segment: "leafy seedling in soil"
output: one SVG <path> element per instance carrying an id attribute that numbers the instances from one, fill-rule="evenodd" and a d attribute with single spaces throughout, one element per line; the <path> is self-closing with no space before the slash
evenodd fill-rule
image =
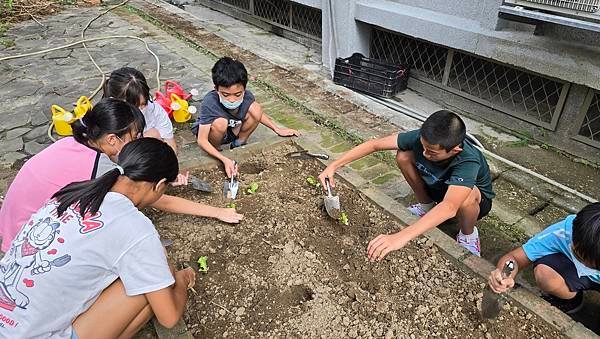
<path id="1" fill-rule="evenodd" d="M 207 260 L 207 256 L 200 256 L 197 262 L 199 266 L 199 271 L 205 273 L 207 273 L 208 269 Z"/>
<path id="2" fill-rule="evenodd" d="M 258 189 L 259 188 L 259 184 L 256 182 L 252 182 L 246 192 L 251 195 L 255 193 Z"/>
<path id="3" fill-rule="evenodd" d="M 339 220 L 340 223 L 346 226 L 348 226 L 349 225 L 349 221 L 348 216 L 345 212 L 342 212 L 338 220 Z"/>
<path id="4" fill-rule="evenodd" d="M 229 202 L 231 203 L 226 204 L 226 208 L 231 208 L 236 209 L 236 204 L 233 202 Z"/>
<path id="5" fill-rule="evenodd" d="M 315 178 L 312 176 L 310 176 L 306 178 L 306 182 L 310 185 L 317 188 L 320 186 L 320 182 Z"/>

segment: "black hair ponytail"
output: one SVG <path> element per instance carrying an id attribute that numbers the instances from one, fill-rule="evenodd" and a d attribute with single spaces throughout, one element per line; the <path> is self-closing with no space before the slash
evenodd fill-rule
<path id="1" fill-rule="evenodd" d="M 140 138 L 125 145 L 118 156 L 118 167 L 93 180 L 70 183 L 52 196 L 60 203 L 56 211 L 60 217 L 71 205 L 77 206 L 82 216 L 88 213 L 95 214 L 99 209 L 106 195 L 111 189 L 121 175 L 127 176 L 130 180 L 157 183 L 164 178 L 169 183 L 175 180 L 179 171 L 177 158 L 172 148 L 165 143 L 155 138 Z"/>
<path id="2" fill-rule="evenodd" d="M 105 135 L 110 134 L 114 134 L 120 137 L 133 132 L 142 133 L 145 127 L 145 120 L 143 115 L 139 108 L 117 99 L 107 98 L 100 101 L 80 119 L 76 120 L 71 124 L 73 131 L 73 136 L 80 144 L 89 145 L 89 141 L 96 141 Z"/>
<path id="3" fill-rule="evenodd" d="M 111 97 L 123 100 L 137 107 L 142 104 L 146 104 L 150 99 L 150 90 L 145 77 L 141 72 L 134 68 L 128 67 L 124 67 L 111 72 L 111 73 L 103 85 L 103 98 L 107 98 Z M 142 97 L 145 102 L 140 102 Z"/>

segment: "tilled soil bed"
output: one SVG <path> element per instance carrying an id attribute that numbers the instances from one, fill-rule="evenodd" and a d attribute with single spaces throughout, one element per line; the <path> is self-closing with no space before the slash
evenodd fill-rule
<path id="1" fill-rule="evenodd" d="M 162 236 L 174 240 L 169 254 L 178 266 L 191 265 L 195 267 L 199 256 L 208 255 L 209 271 L 205 274 L 199 273 L 195 289 L 198 294 L 191 294 L 185 318 L 188 327 L 194 336 L 200 338 L 228 337 L 232 338 L 267 337 L 377 338 L 388 337 L 415 338 L 435 337 L 452 338 L 559 338 L 560 334 L 535 316 L 515 306 L 507 305 L 496 321 L 480 321 L 476 306 L 485 283 L 450 260 L 429 240 L 420 238 L 378 263 L 369 263 L 366 258 L 366 245 L 375 235 L 401 229 L 400 223 L 351 186 L 338 180 L 337 190 L 341 197 L 342 207 L 350 217 L 348 227 L 330 219 L 323 210 L 323 198 L 320 189 L 307 184 L 307 177 L 318 175 L 323 166 L 312 160 L 290 160 L 283 155 L 297 148 L 292 145 L 281 145 L 241 163 L 240 194 L 236 201 L 237 209 L 246 216 L 240 225 L 228 225 L 215 220 L 201 219 L 151 211 L 150 215 Z M 189 188 L 175 188 L 170 193 L 217 206 L 226 206 L 221 191 L 225 175 L 220 169 L 192 173 L 214 184 L 215 193 L 209 194 L 193 191 Z M 246 191 L 251 182 L 260 183 L 257 192 L 249 195 Z"/>

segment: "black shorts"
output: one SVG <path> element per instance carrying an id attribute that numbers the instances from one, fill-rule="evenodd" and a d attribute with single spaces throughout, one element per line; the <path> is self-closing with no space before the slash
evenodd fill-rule
<path id="1" fill-rule="evenodd" d="M 229 144 L 235 140 L 236 140 L 238 136 L 234 133 L 232 128 L 231 127 L 227 127 L 227 129 L 222 141 L 221 144 Z"/>
<path id="2" fill-rule="evenodd" d="M 534 267 L 540 264 L 548 266 L 558 273 L 565 281 L 570 291 L 575 292 L 586 290 L 593 290 L 600 291 L 600 284 L 593 281 L 586 276 L 579 277 L 574 263 L 562 253 L 554 253 L 540 258 L 534 262 Z"/>
<path id="3" fill-rule="evenodd" d="M 478 215 L 477 220 L 479 220 L 488 215 L 491 210 L 492 206 L 492 200 L 486 197 L 485 195 L 481 194 L 481 200 L 479 206 L 480 210 Z"/>
<path id="4" fill-rule="evenodd" d="M 480 210 L 478 215 L 477 220 L 479 220 L 488 215 L 491 210 L 492 206 L 492 200 L 488 198 L 480 191 L 481 199 L 479 206 Z M 430 198 L 436 202 L 436 203 L 440 203 L 443 199 L 446 192 L 439 192 L 432 190 L 426 185 L 426 190 Z"/>

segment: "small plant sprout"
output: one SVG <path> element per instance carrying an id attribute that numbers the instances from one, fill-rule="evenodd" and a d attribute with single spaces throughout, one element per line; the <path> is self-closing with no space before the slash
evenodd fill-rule
<path id="1" fill-rule="evenodd" d="M 343 211 L 340 215 L 339 219 L 338 219 L 340 223 L 346 226 L 350 225 L 349 224 L 349 222 L 348 215 L 344 212 Z"/>
<path id="2" fill-rule="evenodd" d="M 199 271 L 205 273 L 207 273 L 208 269 L 207 260 L 207 256 L 200 256 L 197 262 L 199 267 Z"/>
<path id="3" fill-rule="evenodd" d="M 236 204 L 234 202 L 230 202 L 226 204 L 226 208 L 231 208 L 236 209 Z"/>
<path id="4" fill-rule="evenodd" d="M 306 178 L 306 182 L 310 185 L 314 187 L 318 187 L 320 186 L 320 182 L 315 178 L 312 176 L 310 176 Z"/>
<path id="5" fill-rule="evenodd" d="M 258 188 L 259 188 L 259 184 L 256 182 L 252 182 L 246 192 L 251 195 L 257 192 Z"/>

